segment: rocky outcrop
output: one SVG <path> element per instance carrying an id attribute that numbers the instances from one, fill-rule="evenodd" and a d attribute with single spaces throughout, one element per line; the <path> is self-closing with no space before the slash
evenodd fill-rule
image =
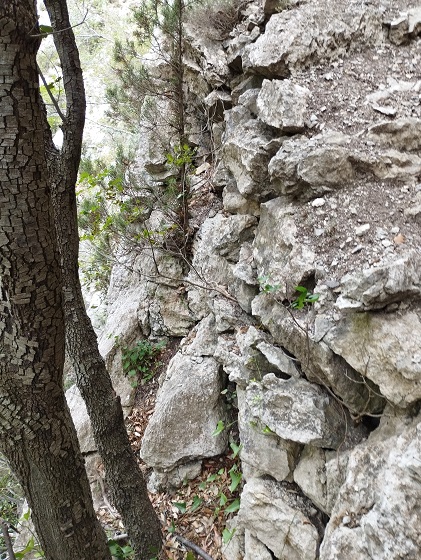
<path id="1" fill-rule="evenodd" d="M 227 560 L 306 559 L 415 559 L 421 556 L 417 502 L 420 496 L 419 404 L 421 400 L 421 322 L 420 231 L 421 216 L 420 155 L 421 107 L 419 102 L 420 12 L 408 1 L 376 0 L 370 3 L 319 0 L 288 3 L 275 1 L 247 2 L 239 8 L 239 25 L 222 41 L 189 27 L 186 39 L 186 77 L 190 112 L 215 116 L 202 145 L 217 147 L 211 157 L 202 157 L 214 199 L 202 214 L 190 203 L 195 230 L 191 265 L 186 275 L 176 260 L 161 260 L 170 282 L 137 281 L 117 267 L 113 287 L 122 294 L 111 305 L 105 332 L 124 336 L 172 335 L 185 336 L 162 381 L 156 407 L 143 442 L 141 456 L 154 469 L 153 486 L 175 485 L 198 472 L 201 459 L 224 452 L 227 435 L 212 436 L 215 426 L 228 415 L 222 393 L 229 383 L 236 386 L 244 488 L 238 517 L 228 523 L 237 530 L 224 553 Z M 110 363 L 118 363 L 118 349 L 103 337 L 104 352 Z M 139 257 L 132 265 L 146 277 L 153 270 Z M 148 172 L 159 174 L 159 161 L 154 163 L 148 154 Z"/>

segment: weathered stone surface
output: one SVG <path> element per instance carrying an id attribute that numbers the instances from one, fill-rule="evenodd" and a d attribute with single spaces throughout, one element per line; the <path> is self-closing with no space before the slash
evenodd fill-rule
<path id="1" fill-rule="evenodd" d="M 278 286 L 277 294 L 281 299 L 290 294 L 293 287 L 301 284 L 314 273 L 315 254 L 311 249 L 297 239 L 297 226 L 295 220 L 296 208 L 290 204 L 286 204 L 282 198 L 277 198 L 261 205 L 261 216 L 253 244 L 253 254 L 258 278 L 266 278 L 265 283 L 274 286 Z"/>
<path id="2" fill-rule="evenodd" d="M 223 546 L 221 551 L 223 556 L 223 560 L 244 560 L 244 529 L 238 525 L 238 515 L 232 518 L 227 520 L 226 528 L 232 533 L 232 537 L 228 543 L 228 544 Z"/>
<path id="3" fill-rule="evenodd" d="M 211 313 L 196 325 L 189 334 L 180 344 L 179 350 L 182 354 L 186 354 L 194 356 L 213 356 L 215 352 L 217 341 L 217 335 L 215 329 L 215 316 Z"/>
<path id="4" fill-rule="evenodd" d="M 245 532 L 245 553 L 244 560 L 272 560 L 273 558 L 271 553 L 265 545 L 251 534 L 247 529 Z"/>
<path id="5" fill-rule="evenodd" d="M 396 45 L 401 45 L 407 43 L 421 32 L 421 7 L 416 7 L 409 10 L 405 13 L 402 13 L 397 17 L 388 23 L 389 29 L 388 37 L 391 42 Z"/>
<path id="6" fill-rule="evenodd" d="M 418 176 L 421 172 L 421 158 L 413 153 L 401 152 L 394 149 L 390 149 L 370 154 L 366 154 L 362 152 L 354 152 L 353 159 L 361 168 L 373 173 L 378 178 L 382 180 L 398 179 L 401 180 L 410 180 Z"/>
<path id="7" fill-rule="evenodd" d="M 384 440 L 369 441 L 352 452 L 349 458 L 345 482 L 342 486 L 327 529 L 320 553 L 320 560 L 330 560 L 334 558 L 343 558 L 355 560 L 365 560 L 372 557 L 381 560 L 418 559 L 421 548 L 421 538 L 419 530 L 421 519 L 419 504 L 421 471 L 421 425 L 418 417 L 413 423 L 401 424 L 401 433 Z"/>
<path id="8" fill-rule="evenodd" d="M 288 77 L 293 69 L 337 57 L 348 51 L 351 45 L 359 40 L 373 44 L 381 39 L 382 23 L 379 14 L 375 7 L 362 6 L 356 2 L 350 2 L 346 4 L 345 11 L 342 4 L 333 4 L 327 1 L 318 2 L 316 6 L 311 3 L 299 6 L 300 8 L 273 14 L 266 27 L 265 34 L 258 38 L 256 42 L 246 47 L 243 57 L 243 69 L 269 77 Z"/>
<path id="9" fill-rule="evenodd" d="M 406 407 L 421 398 L 421 355 L 419 342 L 421 338 L 421 324 L 419 312 L 411 312 L 391 314 L 385 313 L 358 313 L 343 317 L 337 326 L 328 332 L 324 340 L 334 352 L 343 357 L 351 366 L 365 377 L 377 384 L 382 394 L 391 402 L 401 407 Z"/>
<path id="10" fill-rule="evenodd" d="M 259 216 L 260 212 L 260 208 L 259 203 L 243 196 L 233 183 L 229 183 L 223 190 L 223 206 L 225 211 L 234 214 L 247 214 L 255 216 Z"/>
<path id="11" fill-rule="evenodd" d="M 325 342 L 313 333 L 312 326 L 309 316 L 296 314 L 292 317 L 286 308 L 267 294 L 262 293 L 257 296 L 252 304 L 253 313 L 269 330 L 277 344 L 283 347 L 298 360 L 308 380 L 325 385 L 333 389 L 351 411 L 357 413 L 380 412 L 384 406 L 384 399 L 378 396 L 380 390 L 370 382 L 366 383 L 362 374 L 357 372 L 347 361 L 333 352 Z"/>
<path id="12" fill-rule="evenodd" d="M 290 480 L 292 471 L 295 465 L 301 446 L 289 441 L 283 439 L 274 434 L 264 432 L 265 425 L 260 422 L 256 421 L 256 417 L 252 412 L 246 398 L 245 391 L 239 388 L 237 390 L 239 414 L 238 412 L 238 420 L 240 439 L 242 446 L 241 454 L 242 468 L 246 479 L 257 477 L 264 475 L 269 475 L 279 481 L 286 480 Z"/>
<path id="13" fill-rule="evenodd" d="M 294 480 L 300 487 L 306 496 L 320 509 L 326 513 L 329 513 L 327 506 L 327 498 L 326 477 L 325 466 L 326 458 L 324 450 L 313 446 L 305 446 L 300 458 L 297 466 L 294 471 Z"/>
<path id="14" fill-rule="evenodd" d="M 384 121 L 369 128 L 368 133 L 368 137 L 373 140 L 387 145 L 392 146 L 396 149 L 404 151 L 417 151 L 421 149 L 421 119 L 413 118 L 399 118 L 393 121 Z"/>
<path id="15" fill-rule="evenodd" d="M 251 195 L 258 198 L 265 195 L 269 188 L 267 167 L 269 161 L 279 148 L 280 140 L 273 140 L 273 133 L 262 123 L 251 117 L 251 113 L 243 107 L 239 106 L 226 113 L 227 128 L 224 136 L 223 161 L 236 180 L 236 186 L 241 195 L 247 198 Z"/>
<path id="16" fill-rule="evenodd" d="M 246 401 L 252 415 L 281 438 L 304 444 L 310 444 L 317 447 L 336 449 L 344 443 L 345 438 L 348 427 L 348 421 L 342 407 L 323 389 L 302 379 L 295 379 L 283 380 L 270 373 L 265 375 L 260 383 L 254 382 L 249 385 L 246 392 Z"/>
<path id="17" fill-rule="evenodd" d="M 296 133 L 304 130 L 307 110 L 307 99 L 310 94 L 308 89 L 292 82 L 291 80 L 286 79 L 284 80 L 264 80 L 261 89 L 257 98 L 257 114 L 260 120 L 266 124 L 288 133 Z"/>
<path id="18" fill-rule="evenodd" d="M 351 309 L 367 310 L 384 308 L 388 304 L 410 298 L 421 296 L 421 254 L 414 250 L 407 253 L 397 259 L 392 260 L 383 266 L 372 267 L 355 273 L 344 276 L 341 280 L 341 295 L 336 305 L 342 310 Z"/>
<path id="19" fill-rule="evenodd" d="M 308 517 L 309 504 L 295 492 L 289 492 L 284 486 L 271 480 L 253 478 L 247 482 L 243 490 L 240 510 L 238 515 L 240 524 L 255 538 L 265 545 L 274 554 L 275 558 L 293 560 L 316 560 L 319 538 L 317 530 Z"/>
<path id="20" fill-rule="evenodd" d="M 284 142 L 279 150 L 269 163 L 268 168 L 270 177 L 274 190 L 280 194 L 297 196 L 303 194 L 308 197 L 312 198 L 332 189 L 343 187 L 354 180 L 354 172 L 351 162 L 351 152 L 341 145 L 345 142 L 346 137 L 339 135 L 330 136 L 326 134 L 310 139 L 303 137 L 293 138 Z"/>
<path id="21" fill-rule="evenodd" d="M 286 352 L 280 348 L 263 341 L 256 344 L 256 349 L 260 351 L 266 359 L 269 365 L 269 369 L 285 374 L 288 377 L 300 378 L 301 375 L 297 366 L 297 361 L 286 354 Z"/>
<path id="22" fill-rule="evenodd" d="M 404 214 L 407 218 L 408 217 L 414 221 L 417 225 L 421 225 L 421 192 L 418 192 L 415 197 L 415 199 L 412 204 L 411 204 L 405 209 L 404 210 Z"/>
<path id="23" fill-rule="evenodd" d="M 208 84 L 213 88 L 218 88 L 228 79 L 230 72 L 227 63 L 227 58 L 221 44 L 209 37 L 209 34 L 203 33 L 203 28 L 196 26 L 192 23 L 185 23 L 184 30 L 187 48 L 184 56 L 186 65 L 196 67 L 198 73 L 202 74 Z M 199 61 L 199 66 L 196 62 Z"/>
<path id="24" fill-rule="evenodd" d="M 233 266 L 221 253 L 235 259 L 239 253 L 241 244 L 240 236 L 244 242 L 252 233 L 252 223 L 253 217 L 235 216 L 225 217 L 221 214 L 217 214 L 207 219 L 202 225 L 196 235 L 193 247 L 193 253 L 192 266 L 187 279 L 189 307 L 199 320 L 207 316 L 213 309 L 212 304 L 215 293 L 212 289 L 214 287 L 225 292 L 234 281 Z"/>
<path id="25" fill-rule="evenodd" d="M 154 414 L 150 420 L 142 442 L 141 456 L 147 464 L 161 471 L 170 471 L 179 465 L 193 460 L 221 454 L 226 446 L 226 435 L 223 433 L 214 438 L 212 434 L 219 420 L 224 420 L 225 413 L 221 395 L 222 379 L 218 363 L 211 357 L 194 357 L 177 354 L 170 362 L 164 381 L 158 393 Z"/>
<path id="26" fill-rule="evenodd" d="M 193 461 L 183 464 L 177 466 L 173 469 L 169 471 L 162 471 L 158 469 L 153 471 L 148 481 L 148 490 L 152 493 L 156 493 L 164 491 L 168 491 L 168 489 L 179 488 L 187 480 L 192 480 L 201 474 L 202 466 L 202 460 L 197 461 Z"/>

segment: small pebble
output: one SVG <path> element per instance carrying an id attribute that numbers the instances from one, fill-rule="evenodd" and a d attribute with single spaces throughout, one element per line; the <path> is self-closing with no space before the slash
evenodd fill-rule
<path id="1" fill-rule="evenodd" d="M 313 200 L 311 204 L 314 207 L 320 207 L 324 206 L 325 202 L 325 199 L 323 198 L 317 198 Z"/>
<path id="2" fill-rule="evenodd" d="M 367 224 L 364 224 L 355 228 L 355 232 L 356 236 L 360 237 L 364 235 L 365 233 L 369 231 L 370 227 L 370 224 L 366 223 Z"/>

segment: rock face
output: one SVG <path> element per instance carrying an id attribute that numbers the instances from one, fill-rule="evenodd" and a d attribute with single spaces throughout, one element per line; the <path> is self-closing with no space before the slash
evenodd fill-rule
<path id="1" fill-rule="evenodd" d="M 170 282 L 138 281 L 152 272 L 152 260 L 129 255 L 131 273 L 122 267 L 115 270 L 101 346 L 108 362 L 117 372 L 121 357 L 110 333 L 129 343 L 141 336 L 171 336 L 184 337 L 161 382 L 157 403 L 142 445 L 141 457 L 154 471 L 151 487 L 175 486 L 199 473 L 201 459 L 225 452 L 228 436 L 211 437 L 217 423 L 228 416 L 221 392 L 236 387 L 240 454 L 245 483 L 238 515 L 228 526 L 237 528 L 231 544 L 223 550 L 226 560 L 335 560 L 420 558 L 420 431 L 419 404 L 421 400 L 421 199 L 420 10 L 408 0 L 282 2 L 282 0 L 242 2 L 234 28 L 222 41 L 189 25 L 185 53 L 187 109 L 204 126 L 187 131 L 198 150 L 197 174 L 192 177 L 192 261 L 187 273 L 177 260 L 160 254 L 160 265 Z M 155 144 L 152 138 L 145 143 L 138 166 L 162 181 L 162 158 L 150 151 Z M 197 208 L 200 197 L 210 202 L 202 211 Z"/>
<path id="2" fill-rule="evenodd" d="M 142 459 L 159 473 L 167 473 L 174 470 L 181 464 L 222 453 L 226 446 L 226 435 L 211 436 L 220 420 L 225 420 L 225 413 L 221 397 L 222 379 L 219 365 L 214 358 L 187 356 L 177 354 L 170 364 L 157 397 L 155 413 L 150 421 L 143 439 L 141 454 Z"/>

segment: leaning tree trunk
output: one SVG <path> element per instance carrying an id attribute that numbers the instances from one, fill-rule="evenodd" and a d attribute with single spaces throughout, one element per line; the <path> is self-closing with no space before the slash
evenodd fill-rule
<path id="1" fill-rule="evenodd" d="M 92 426 L 95 441 L 104 464 L 106 481 L 111 493 L 111 500 L 121 515 L 132 544 L 139 560 L 148 560 L 158 553 L 162 544 L 161 525 L 147 494 L 146 485 L 130 445 L 125 425 L 120 399 L 114 392 L 108 371 L 98 349 L 97 338 L 85 309 L 78 272 L 78 257 L 79 245 L 75 188 L 80 159 L 85 110 L 85 99 L 83 82 L 78 53 L 64 0 L 44 0 L 55 32 L 59 32 L 53 35 L 63 70 L 67 107 L 66 117 L 62 127 L 64 136 L 63 146 L 59 154 L 50 148 L 49 166 L 53 186 L 52 196 L 57 236 L 61 259 L 64 289 L 64 306 L 66 329 L 66 347 L 75 372 L 77 385 L 85 402 Z"/>
<path id="2" fill-rule="evenodd" d="M 34 0 L 7 0 L 0 3 L 0 425 L 0 449 L 4 453 L 23 488 L 32 512 L 32 518 L 47 560 L 108 560 L 110 556 L 105 537 L 94 511 L 88 482 L 75 431 L 65 399 L 62 386 L 64 355 L 64 321 L 62 309 L 62 283 L 51 212 L 46 160 L 43 148 L 43 127 L 36 68 L 36 55 L 40 40 L 31 36 L 38 28 Z"/>

